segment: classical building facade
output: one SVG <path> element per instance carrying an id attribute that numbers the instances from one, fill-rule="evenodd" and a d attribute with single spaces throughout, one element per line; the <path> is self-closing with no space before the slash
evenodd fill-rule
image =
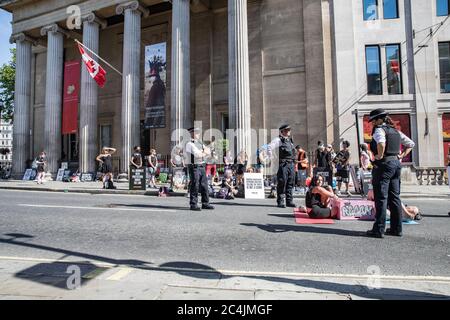
<path id="1" fill-rule="evenodd" d="M 14 171 L 19 174 L 24 171 L 28 160 L 43 149 L 47 152 L 49 159 L 49 170 L 55 174 L 61 161 L 77 161 L 82 172 L 96 171 L 95 158 L 101 147 L 106 145 L 118 148 L 114 164 L 118 172 L 126 172 L 133 145 L 141 145 L 146 149 L 153 147 L 162 155 L 170 154 L 172 130 L 179 128 L 187 128 L 197 121 L 202 121 L 204 130 L 209 128 L 228 129 L 241 129 L 237 139 L 237 149 L 253 153 L 247 129 L 275 129 L 287 122 L 293 125 L 294 140 L 306 148 L 313 149 L 318 140 L 334 141 L 333 112 L 332 85 L 325 80 L 332 78 L 330 25 L 328 1 L 304 0 L 175 0 L 171 1 L 151 0 L 132 1 L 114 0 L 38 0 L 2 0 L 0 7 L 13 13 L 13 34 L 11 38 L 17 45 L 17 74 Z M 74 39 L 78 39 L 120 71 L 121 75 L 100 62 L 108 73 L 105 88 L 100 89 L 86 71 L 85 65 L 80 65 L 81 75 L 79 94 L 78 128 L 70 133 L 64 133 L 66 88 L 65 83 L 67 64 L 81 59 Z M 165 125 L 146 130 L 143 125 L 146 119 L 146 47 L 162 43 L 166 43 L 167 53 L 166 98 L 163 113 L 166 118 Z M 81 18 L 81 28 L 71 30 L 69 22 L 78 8 Z M 258 143 L 267 142 L 271 135 L 265 134 Z"/>
<path id="2" fill-rule="evenodd" d="M 113 161 L 116 173 L 126 172 L 133 146 L 141 145 L 145 151 L 155 148 L 159 154 L 170 155 L 173 130 L 191 127 L 195 121 L 202 121 L 203 129 L 216 128 L 224 132 L 228 129 L 238 129 L 237 150 L 245 149 L 252 155 L 256 147 L 249 140 L 248 128 L 275 130 L 284 123 L 292 124 L 295 142 L 312 152 L 320 140 L 337 145 L 344 139 L 352 142 L 352 163 L 358 163 L 356 143 L 370 140 L 371 130 L 364 118 L 375 108 L 383 107 L 391 112 L 400 128 L 417 142 L 417 147 L 406 164 L 420 166 L 443 166 L 449 142 L 450 100 L 450 36 L 447 0 L 282 0 L 143 0 L 137 1 L 115 0 L 0 0 L 0 7 L 13 13 L 13 34 L 11 38 L 17 46 L 16 104 L 14 134 L 14 172 L 21 174 L 31 158 L 44 149 L 48 154 L 50 171 L 55 173 L 61 162 L 74 162 L 82 172 L 96 171 L 95 157 L 103 145 L 119 149 Z M 107 72 L 107 84 L 100 89 L 87 72 L 74 39 L 78 40 L 109 63 L 116 71 L 100 61 Z M 164 98 L 158 104 L 147 89 L 149 83 L 158 84 Z M 148 55 L 155 48 L 163 48 L 163 62 Z M 263 134 L 257 143 L 261 145 L 271 139 L 270 134 Z M 356 129 L 355 110 L 358 110 L 359 140 Z M 70 78 L 79 80 L 77 85 L 70 85 Z"/>

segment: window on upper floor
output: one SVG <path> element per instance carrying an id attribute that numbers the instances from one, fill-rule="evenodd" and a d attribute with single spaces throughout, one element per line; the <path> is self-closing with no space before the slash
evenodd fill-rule
<path id="1" fill-rule="evenodd" d="M 443 42 L 439 43 L 439 59 L 440 77 L 440 81 L 441 93 L 450 93 L 450 42 Z"/>
<path id="2" fill-rule="evenodd" d="M 368 87 L 367 91 L 369 95 L 382 95 L 382 81 L 380 57 L 380 50 L 378 45 L 373 46 L 366 46 L 366 59 L 367 77 L 367 81 Z"/>
<path id="3" fill-rule="evenodd" d="M 386 45 L 385 49 L 386 55 L 387 69 L 386 67 L 387 73 L 387 77 L 388 93 L 393 95 L 396 94 L 403 94 L 402 83 L 402 75 L 401 50 L 399 44 L 393 44 L 391 45 Z"/>
<path id="4" fill-rule="evenodd" d="M 399 18 L 398 1 L 399 0 L 383 0 L 383 13 L 384 19 L 395 19 Z"/>
<path id="5" fill-rule="evenodd" d="M 437 16 L 445 16 L 449 15 L 449 4 L 450 0 L 436 0 Z"/>
<path id="6" fill-rule="evenodd" d="M 377 20 L 378 18 L 378 0 L 363 0 L 364 20 L 368 21 L 371 20 Z"/>

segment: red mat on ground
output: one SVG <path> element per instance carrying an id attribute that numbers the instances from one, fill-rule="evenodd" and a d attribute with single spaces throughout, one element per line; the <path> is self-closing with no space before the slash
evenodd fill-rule
<path id="1" fill-rule="evenodd" d="M 334 220 L 332 219 L 311 219 L 308 215 L 307 213 L 302 212 L 297 209 L 295 209 L 294 212 L 295 219 L 297 224 L 334 224 Z"/>

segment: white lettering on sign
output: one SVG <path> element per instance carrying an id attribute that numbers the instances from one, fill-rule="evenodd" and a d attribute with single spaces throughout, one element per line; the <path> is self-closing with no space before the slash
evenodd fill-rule
<path id="1" fill-rule="evenodd" d="M 374 206 L 370 205 L 365 205 L 353 204 L 350 202 L 346 202 L 348 203 L 345 203 L 341 210 L 341 215 L 344 217 L 369 217 L 373 215 Z"/>

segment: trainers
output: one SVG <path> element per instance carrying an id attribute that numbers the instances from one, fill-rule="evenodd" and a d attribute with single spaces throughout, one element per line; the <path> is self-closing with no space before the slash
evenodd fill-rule
<path id="1" fill-rule="evenodd" d="M 368 237 L 377 238 L 381 239 L 385 237 L 384 236 L 382 233 L 376 232 L 372 230 L 370 230 L 366 232 L 366 234 Z"/>
<path id="2" fill-rule="evenodd" d="M 205 205 L 202 205 L 202 209 L 207 210 L 214 210 L 214 206 L 213 206 L 209 204 Z"/>
<path id="3" fill-rule="evenodd" d="M 201 211 L 201 209 L 197 206 L 191 206 L 190 209 L 192 211 Z"/>

